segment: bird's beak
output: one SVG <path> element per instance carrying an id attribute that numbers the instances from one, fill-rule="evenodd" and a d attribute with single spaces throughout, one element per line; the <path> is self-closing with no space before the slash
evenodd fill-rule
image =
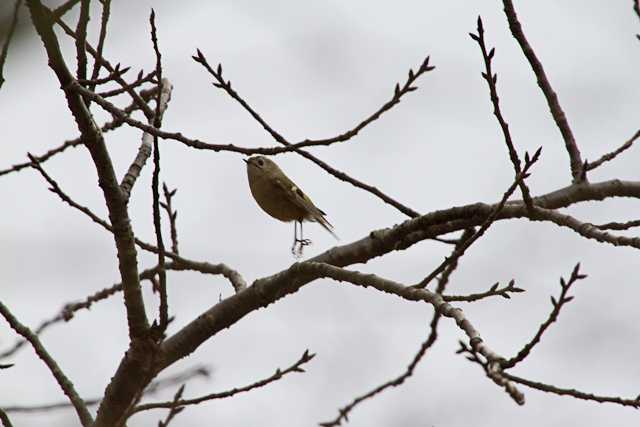
<path id="1" fill-rule="evenodd" d="M 249 164 L 249 161 L 246 159 L 242 159 L 245 163 Z"/>

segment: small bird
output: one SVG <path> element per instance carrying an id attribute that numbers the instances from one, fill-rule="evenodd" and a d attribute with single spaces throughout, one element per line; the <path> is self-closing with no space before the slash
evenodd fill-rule
<path id="1" fill-rule="evenodd" d="M 302 221 L 317 222 L 338 240 L 338 236 L 333 232 L 333 226 L 325 219 L 326 213 L 316 207 L 309 197 L 285 175 L 275 162 L 263 156 L 254 156 L 244 160 L 247 165 L 247 174 L 251 192 L 258 205 L 270 216 L 284 222 L 294 221 L 294 242 L 291 251 L 297 256 L 302 256 L 302 247 L 312 244 L 310 240 L 303 238 Z M 300 238 L 298 238 L 297 229 L 298 222 L 300 226 Z"/>

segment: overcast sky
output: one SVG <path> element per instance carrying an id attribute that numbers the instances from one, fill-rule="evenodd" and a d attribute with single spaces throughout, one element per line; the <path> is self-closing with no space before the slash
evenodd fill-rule
<path id="1" fill-rule="evenodd" d="M 488 45 L 497 47 L 494 64 L 503 111 L 518 151 L 544 149 L 529 181 L 534 196 L 569 185 L 569 165 L 563 142 L 524 56 L 509 31 L 501 2 L 234 1 L 184 2 L 146 1 L 114 2 L 105 56 L 112 62 L 150 71 L 155 63 L 148 28 L 149 7 L 155 7 L 165 75 L 175 87 L 162 127 L 208 142 L 257 147 L 276 144 L 238 105 L 210 84 L 211 77 L 189 57 L 200 48 L 212 64 L 222 62 L 225 76 L 274 128 L 291 140 L 334 136 L 346 130 L 391 98 L 394 85 L 429 54 L 436 70 L 420 78 L 417 90 L 350 142 L 312 150 L 317 156 L 423 213 L 474 202 L 497 202 L 514 176 L 481 72 L 483 65 L 478 45 L 468 37 L 482 14 Z M 172 423 L 178 426 L 304 426 L 335 418 L 338 408 L 403 371 L 427 334 L 432 308 L 377 292 L 320 280 L 273 305 L 249 315 L 199 348 L 195 353 L 162 374 L 166 375 L 203 363 L 215 371 L 211 379 L 189 383 L 186 398 L 248 384 L 294 362 L 306 348 L 318 354 L 303 374 L 296 374 L 248 394 L 187 409 Z M 529 339 L 552 308 L 548 296 L 559 294 L 558 277 L 567 277 L 578 260 L 588 277 L 571 291 L 575 297 L 527 361 L 512 372 L 528 378 L 598 394 L 632 398 L 639 394 L 640 365 L 637 252 L 589 241 L 553 225 L 515 220 L 499 222 L 467 252 L 450 283 L 450 293 L 478 292 L 512 279 L 528 291 L 509 300 L 495 299 L 461 306 L 492 349 L 509 358 Z M 640 24 L 628 1 L 515 1 L 526 34 L 544 65 L 585 158 L 592 160 L 620 145 L 637 130 L 640 87 Z M 0 177 L 0 195 L 4 201 L 0 226 L 1 298 L 25 324 L 35 326 L 63 306 L 119 281 L 113 238 L 80 213 L 61 203 L 33 170 Z M 450 319 L 442 320 L 439 340 L 407 383 L 359 406 L 350 416 L 350 426 L 446 427 L 520 425 L 637 426 L 638 411 L 609 404 L 590 403 L 524 389 L 528 404 L 520 408 L 477 367 L 454 353 L 463 334 Z M 251 281 L 290 267 L 292 227 L 266 216 L 251 198 L 241 155 L 192 150 L 174 141 L 162 141 L 162 180 L 175 188 L 181 253 L 190 259 L 229 264 Z M 12 45 L 4 72 L 7 81 L 0 92 L 0 169 L 25 160 L 27 151 L 38 155 L 78 134 L 40 41 L 31 30 Z M 117 296 L 44 333 L 43 342 L 85 398 L 100 397 L 127 347 L 127 333 L 122 296 Z M 275 160 L 329 217 L 341 239 L 337 244 L 319 225 L 306 225 L 305 232 L 315 243 L 304 253 L 308 257 L 406 220 L 402 213 L 294 155 L 279 155 Z M 10 359 L 16 366 L 1 373 L 0 405 L 63 402 L 64 396 L 45 365 L 27 347 Z M 223 278 L 169 272 L 169 296 L 174 332 L 234 290 Z M 106 218 L 106 209 L 87 150 L 77 147 L 44 164 L 47 170 L 73 198 Z M 431 240 L 353 268 L 409 284 L 417 282 L 437 266 L 450 248 Z M 570 208 L 568 212 L 593 223 L 638 219 L 638 201 L 617 199 Z M 135 235 L 154 242 L 151 211 L 151 167 L 146 167 L 133 192 L 130 207 Z M 140 145 L 140 131 L 124 127 L 106 136 L 120 178 Z M 593 182 L 617 178 L 637 181 L 640 151 L 632 148 L 622 157 L 589 175 Z M 69 409 L 43 415 L 11 415 L 16 426 L 70 426 L 78 419 Z M 158 411 L 132 417 L 130 427 L 155 425 L 166 413 Z M 0 350 L 12 344 L 15 334 L 0 322 Z M 69 69 L 75 69 L 75 47 L 66 40 L 64 47 Z M 145 290 L 149 316 L 156 315 L 157 296 Z M 99 9 L 94 10 L 90 35 L 93 45 L 98 35 Z M 151 267 L 155 258 L 141 252 L 140 269 Z M 110 118 L 94 105 L 93 110 L 100 123 Z M 174 389 L 151 399 L 171 399 Z M 74 27 L 76 14 L 65 18 Z"/>

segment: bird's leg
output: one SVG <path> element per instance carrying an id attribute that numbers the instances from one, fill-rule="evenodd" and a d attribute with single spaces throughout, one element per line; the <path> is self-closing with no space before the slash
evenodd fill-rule
<path id="1" fill-rule="evenodd" d="M 300 238 L 299 243 L 300 241 L 301 246 L 307 246 L 312 244 L 312 241 L 309 239 L 304 239 L 303 236 L 303 223 L 304 222 L 300 221 Z"/>
<path id="2" fill-rule="evenodd" d="M 300 258 L 303 254 L 303 248 L 311 244 L 311 240 L 303 238 L 303 228 L 302 221 L 294 221 L 294 241 L 292 246 L 291 251 L 295 258 Z M 300 238 L 298 238 L 297 231 L 297 226 L 300 222 Z"/>

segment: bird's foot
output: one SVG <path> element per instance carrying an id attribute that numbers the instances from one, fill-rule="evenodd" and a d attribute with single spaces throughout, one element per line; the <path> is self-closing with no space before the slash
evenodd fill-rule
<path id="1" fill-rule="evenodd" d="M 300 259 L 303 255 L 303 251 L 305 246 L 308 246 L 312 244 L 312 241 L 309 239 L 299 239 L 295 238 L 291 251 L 294 257 Z"/>

